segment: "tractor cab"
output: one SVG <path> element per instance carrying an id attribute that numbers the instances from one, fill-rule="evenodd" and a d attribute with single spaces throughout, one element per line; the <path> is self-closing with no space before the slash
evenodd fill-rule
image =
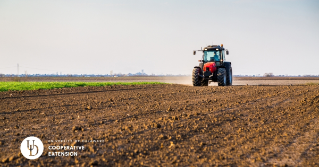
<path id="1" fill-rule="evenodd" d="M 225 54 L 229 55 L 228 54 L 228 50 L 225 50 L 225 48 L 223 48 L 223 45 L 219 46 L 220 45 L 210 45 L 199 51 L 203 51 L 203 63 L 208 62 L 216 62 L 216 65 L 219 66 L 223 65 L 223 63 L 226 59 L 225 58 Z M 194 53 L 196 54 L 196 50 Z"/>

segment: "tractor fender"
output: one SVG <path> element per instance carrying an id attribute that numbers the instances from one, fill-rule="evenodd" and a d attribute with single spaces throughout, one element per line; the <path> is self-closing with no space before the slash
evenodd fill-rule
<path id="1" fill-rule="evenodd" d="M 201 71 L 202 73 L 202 71 L 201 67 L 197 66 L 194 66 L 194 68 L 199 68 Z"/>
<path id="2" fill-rule="evenodd" d="M 231 62 L 224 62 L 224 65 L 226 69 L 226 73 L 228 73 L 231 66 Z"/>
<path id="3" fill-rule="evenodd" d="M 226 69 L 229 67 L 231 67 L 231 62 L 224 62 L 224 67 L 225 65 Z"/>
<path id="4" fill-rule="evenodd" d="M 203 78 L 205 77 L 202 75 L 203 73 L 202 69 L 198 66 L 193 67 L 196 68 L 200 69 L 200 73 L 199 76 Z"/>

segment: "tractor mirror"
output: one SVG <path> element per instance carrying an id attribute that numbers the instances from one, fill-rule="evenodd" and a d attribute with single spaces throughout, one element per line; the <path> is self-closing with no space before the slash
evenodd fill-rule
<path id="1" fill-rule="evenodd" d="M 229 51 L 227 49 L 226 51 L 226 55 L 229 55 Z"/>
<path id="2" fill-rule="evenodd" d="M 196 51 L 193 51 L 193 55 L 196 55 Z"/>

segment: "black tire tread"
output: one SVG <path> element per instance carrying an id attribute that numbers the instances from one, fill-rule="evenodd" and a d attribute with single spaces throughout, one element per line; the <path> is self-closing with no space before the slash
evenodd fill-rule
<path id="1" fill-rule="evenodd" d="M 193 86 L 201 86 L 201 77 L 199 76 L 200 74 L 200 68 L 194 68 L 192 74 L 192 80 Z"/>
<path id="2" fill-rule="evenodd" d="M 226 78 L 226 84 L 227 86 L 231 86 L 232 84 L 232 79 L 230 81 L 230 76 L 232 78 L 232 67 L 227 67 L 230 69 L 227 69 L 226 73 L 227 71 Z"/>
<path id="3" fill-rule="evenodd" d="M 224 78 L 226 74 L 226 69 L 224 68 L 220 68 L 218 69 L 217 78 L 218 86 L 226 86 L 226 84 L 224 80 Z M 226 79 L 227 81 L 227 78 Z"/>

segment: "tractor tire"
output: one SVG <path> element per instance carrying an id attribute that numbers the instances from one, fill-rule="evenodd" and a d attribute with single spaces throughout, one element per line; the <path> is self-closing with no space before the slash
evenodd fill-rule
<path id="1" fill-rule="evenodd" d="M 226 69 L 224 68 L 218 68 L 217 78 L 218 86 L 226 86 Z"/>
<path id="2" fill-rule="evenodd" d="M 201 86 L 208 86 L 209 82 L 209 81 L 204 79 L 204 80 L 201 81 Z"/>
<path id="3" fill-rule="evenodd" d="M 201 86 L 201 82 L 202 78 L 199 76 L 201 72 L 201 69 L 199 68 L 194 68 L 192 74 L 192 80 L 193 86 Z"/>
<path id="4" fill-rule="evenodd" d="M 232 84 L 232 67 L 228 67 L 228 69 L 226 71 L 226 84 L 227 86 L 231 86 Z"/>

